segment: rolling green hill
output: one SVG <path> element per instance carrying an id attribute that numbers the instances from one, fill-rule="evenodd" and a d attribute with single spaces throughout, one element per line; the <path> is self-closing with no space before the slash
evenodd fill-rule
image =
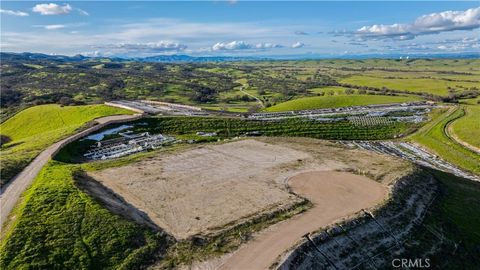
<path id="1" fill-rule="evenodd" d="M 369 95 L 340 95 L 338 96 L 324 96 L 301 98 L 281 103 L 266 109 L 267 111 L 272 112 L 297 110 L 316 109 L 351 106 L 375 104 L 398 103 L 420 100 L 418 98 L 402 96 L 391 96 Z"/>
<path id="2" fill-rule="evenodd" d="M 360 86 L 370 86 L 378 88 L 384 87 L 397 90 L 404 90 L 409 92 L 422 93 L 428 93 L 443 96 L 449 95 L 448 88 L 454 88 L 460 84 L 464 87 L 469 88 L 478 86 L 478 82 L 461 81 L 454 78 L 449 81 L 438 78 L 430 78 L 407 76 L 402 74 L 403 77 L 397 78 L 392 76 L 384 75 L 385 77 L 375 74 L 373 75 L 356 75 L 340 80 L 340 82 Z"/>
<path id="3" fill-rule="evenodd" d="M 480 174 L 480 159 L 479 155 L 466 148 L 449 137 L 445 132 L 445 130 L 449 123 L 453 123 L 465 116 L 464 107 L 458 107 L 456 108 L 451 108 L 447 111 L 440 113 L 438 111 L 434 117 L 434 120 L 424 126 L 417 132 L 410 137 L 411 140 L 424 146 L 440 157 L 464 169 L 477 174 Z"/>
<path id="4" fill-rule="evenodd" d="M 470 106 L 465 106 L 465 112 L 466 112 L 465 116 L 459 119 L 452 123 L 452 127 L 455 134 L 463 141 L 475 147 L 480 148 L 480 105 L 472 105 Z"/>
<path id="5" fill-rule="evenodd" d="M 19 172 L 37 155 L 44 149 L 55 142 L 71 134 L 76 130 L 80 128 L 86 123 L 96 118 L 110 115 L 121 114 L 132 114 L 133 112 L 123 109 L 116 108 L 103 105 L 69 106 L 62 107 L 58 105 L 43 105 L 28 108 L 22 111 L 12 117 L 0 125 L 0 133 L 2 137 L 1 155 L 0 160 L 2 164 L 1 170 L 2 178 L 2 183 L 7 182 Z"/>
<path id="6" fill-rule="evenodd" d="M 0 269 L 25 269 L 29 268 L 44 269 L 141 269 L 142 264 L 154 258 L 159 249 L 165 248 L 169 240 L 165 234 L 155 232 L 147 227 L 135 223 L 109 211 L 76 186 L 73 177 L 81 168 L 51 161 L 41 171 L 30 188 L 24 194 L 24 198 L 12 214 L 17 217 L 5 234 L 0 247 Z"/>

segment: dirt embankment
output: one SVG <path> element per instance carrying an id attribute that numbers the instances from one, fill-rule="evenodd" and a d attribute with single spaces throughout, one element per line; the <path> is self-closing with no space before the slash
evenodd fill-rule
<path id="1" fill-rule="evenodd" d="M 278 256 L 295 245 L 304 235 L 326 226 L 343 217 L 348 216 L 365 208 L 369 208 L 383 201 L 387 196 L 387 190 L 385 186 L 366 177 L 344 172 L 326 171 L 318 171 L 301 173 L 291 178 L 288 182 L 293 192 L 313 202 L 313 207 L 307 211 L 288 220 L 272 226 L 259 234 L 250 242 L 246 244 L 236 252 L 221 265 L 218 269 L 268 269 L 275 261 Z"/>
<path id="2" fill-rule="evenodd" d="M 374 175 L 380 179 L 390 182 L 391 166 L 388 157 L 381 157 L 377 154 L 371 154 L 364 151 L 349 150 L 318 140 L 306 140 L 302 143 L 294 142 L 301 139 L 269 139 L 258 140 L 243 140 L 222 144 L 202 146 L 184 151 L 172 153 L 161 153 L 157 156 L 129 165 L 89 173 L 90 176 L 122 197 L 141 211 L 146 213 L 155 224 L 173 235 L 178 239 L 185 239 L 196 234 L 209 234 L 223 228 L 227 224 L 260 214 L 287 207 L 301 200 L 298 196 L 291 194 L 285 184 L 285 179 L 301 172 L 343 170 L 349 169 L 364 172 L 369 175 Z M 369 158 L 365 161 L 359 154 Z"/>
<path id="3" fill-rule="evenodd" d="M 312 236 L 313 242 L 304 241 L 296 248 L 283 256 L 282 262 L 278 268 L 282 270 L 300 269 L 386 269 L 391 267 L 391 259 L 400 257 L 403 250 L 403 245 L 416 226 L 421 226 L 426 212 L 437 193 L 437 185 L 435 180 L 431 175 L 418 171 L 399 180 L 392 186 L 392 196 L 387 203 L 374 211 L 372 216 L 362 212 L 357 218 L 329 226 L 322 229 Z"/>
<path id="4" fill-rule="evenodd" d="M 237 269 L 236 264 L 248 269 L 267 268 L 281 254 L 302 240 L 302 235 L 314 231 L 339 219 L 357 212 L 362 208 L 369 208 L 383 201 L 387 193 L 386 186 L 402 175 L 407 173 L 411 167 L 408 163 L 385 155 L 354 149 L 347 149 L 341 145 L 320 140 L 301 138 L 257 138 L 195 147 L 183 150 L 160 152 L 155 156 L 128 165 L 88 173 L 101 185 L 100 193 L 90 193 L 99 198 L 105 190 L 123 200 L 123 205 L 110 204 L 111 209 L 127 216 L 133 212 L 132 219 L 164 230 L 178 240 L 187 241 L 193 236 L 199 236 L 207 242 L 210 236 L 225 232 L 238 225 L 245 224 L 259 216 L 265 216 L 278 210 L 288 208 L 307 198 L 313 202 L 314 208 L 272 226 L 256 234 L 236 252 L 189 266 L 190 269 L 215 269 L 219 267 Z M 202 254 L 197 258 L 208 259 L 213 254 Z"/>
<path id="5" fill-rule="evenodd" d="M 480 155 L 480 148 L 474 146 L 462 140 L 456 135 L 454 131 L 453 126 L 454 121 L 450 122 L 449 122 L 446 127 L 445 130 L 446 135 L 452 139 L 466 148 Z"/>
<path id="6" fill-rule="evenodd" d="M 96 125 L 90 127 L 80 132 L 53 144 L 42 152 L 25 168 L 13 179 L 8 184 L 1 187 L 0 194 L 0 229 L 7 219 L 11 211 L 14 207 L 24 191 L 32 182 L 46 163 L 63 147 L 67 144 L 91 133 L 109 124 L 130 121 L 138 119 L 143 116 L 139 115 L 115 115 L 96 119 L 91 123 L 96 123 Z"/>

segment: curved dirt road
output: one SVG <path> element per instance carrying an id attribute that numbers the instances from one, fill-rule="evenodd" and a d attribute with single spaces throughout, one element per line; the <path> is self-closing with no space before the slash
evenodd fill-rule
<path id="1" fill-rule="evenodd" d="M 270 227 L 255 236 L 252 241 L 245 244 L 222 264 L 219 269 L 259 270 L 267 269 L 275 262 L 278 257 L 301 240 L 305 234 L 315 231 L 332 223 L 341 218 L 355 213 L 364 208 L 370 208 L 383 201 L 387 196 L 387 190 L 385 186 L 366 177 L 343 172 L 326 171 L 301 173 L 289 179 L 289 185 L 295 193 L 310 200 L 315 206 L 304 213 Z"/>
<path id="2" fill-rule="evenodd" d="M 3 224 L 7 219 L 11 211 L 15 206 L 21 195 L 32 182 L 43 167 L 50 159 L 54 155 L 65 145 L 70 142 L 97 130 L 109 124 L 114 123 L 134 120 L 143 116 L 136 114 L 134 115 L 116 115 L 99 118 L 94 120 L 98 124 L 62 140 L 53 144 L 39 154 L 35 159 L 7 184 L 0 189 L 0 229 L 2 228 Z"/>
<path id="3" fill-rule="evenodd" d="M 466 117 L 467 111 L 464 109 L 463 109 L 465 114 L 464 115 L 464 116 L 457 118 L 452 121 L 451 121 L 446 125 L 445 130 L 446 136 L 448 137 L 459 144 L 478 154 L 480 154 L 480 148 L 474 146 L 462 140 L 456 135 L 452 126 L 453 123 L 457 120 L 463 117 Z"/>
<path id="4" fill-rule="evenodd" d="M 238 90 L 245 94 L 257 100 L 261 107 L 262 105 L 263 109 L 265 107 L 262 101 L 257 97 L 243 90 L 243 88 L 241 88 Z"/>

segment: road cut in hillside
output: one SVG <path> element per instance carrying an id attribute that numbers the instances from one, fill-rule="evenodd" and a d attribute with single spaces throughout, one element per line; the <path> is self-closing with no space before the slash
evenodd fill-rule
<path id="1" fill-rule="evenodd" d="M 70 142 L 87 135 L 109 124 L 114 123 L 134 120 L 139 118 L 142 116 L 137 114 L 138 115 L 117 115 L 102 117 L 94 120 L 97 124 L 91 127 L 53 144 L 42 152 L 26 167 L 13 179 L 6 185 L 1 188 L 0 197 L 0 228 L 2 228 L 3 224 L 7 219 L 10 213 L 17 203 L 22 193 L 27 189 L 43 167 L 61 148 Z"/>
<path id="2" fill-rule="evenodd" d="M 305 234 L 315 231 L 332 223 L 339 219 L 353 214 L 364 208 L 370 208 L 382 202 L 387 196 L 388 192 L 385 186 L 366 177 L 345 172 L 327 171 L 314 171 L 301 173 L 290 178 L 288 182 L 293 192 L 310 200 L 315 205 L 304 213 L 272 226 L 258 234 L 249 242 L 244 245 L 222 264 L 218 269 L 268 269 L 280 255 L 300 241 Z"/>

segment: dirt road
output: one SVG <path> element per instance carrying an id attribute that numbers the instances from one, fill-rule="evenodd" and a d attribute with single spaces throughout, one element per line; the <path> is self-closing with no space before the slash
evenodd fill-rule
<path id="1" fill-rule="evenodd" d="M 93 120 L 98 123 L 98 124 L 53 144 L 38 155 L 30 164 L 6 185 L 0 188 L 0 229 L 2 228 L 3 224 L 7 219 L 11 211 L 15 206 L 21 195 L 32 182 L 43 167 L 50 159 L 53 155 L 59 151 L 64 145 L 99 129 L 106 125 L 113 123 L 137 119 L 141 117 L 141 115 L 136 115 L 117 115 L 104 117 Z"/>
<path id="2" fill-rule="evenodd" d="M 251 270 L 268 269 L 278 257 L 302 239 L 303 235 L 315 231 L 332 223 L 341 218 L 355 213 L 364 208 L 369 208 L 383 201 L 387 195 L 386 187 L 363 176 L 355 175 L 349 173 L 329 171 L 319 171 L 315 172 L 308 172 L 299 174 L 289 179 L 289 184 L 293 191 L 301 196 L 308 198 L 315 206 L 304 213 L 270 227 L 253 238 L 253 241 L 247 243 L 224 262 L 218 269 L 247 269 Z"/>
<path id="3" fill-rule="evenodd" d="M 478 154 L 480 154 L 480 148 L 474 146 L 460 139 L 455 133 L 453 127 L 452 129 L 452 124 L 457 120 L 463 117 L 466 117 L 466 113 L 467 113 L 465 110 L 465 115 L 459 118 L 457 118 L 447 124 L 445 128 L 445 132 L 447 136 L 448 137 L 459 144 Z"/>
<path id="4" fill-rule="evenodd" d="M 243 88 L 241 88 L 238 90 L 245 94 L 257 100 L 257 101 L 262 108 L 264 108 L 265 107 L 262 101 L 257 97 L 243 90 Z"/>

